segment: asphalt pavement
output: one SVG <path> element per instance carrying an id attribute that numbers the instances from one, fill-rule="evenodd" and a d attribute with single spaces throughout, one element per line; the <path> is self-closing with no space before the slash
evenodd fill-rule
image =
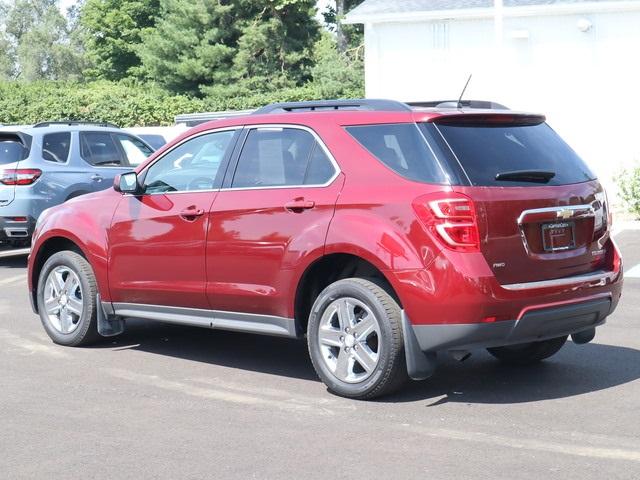
<path id="1" fill-rule="evenodd" d="M 431 380 L 409 383 L 401 393 L 372 402 L 346 400 L 328 393 L 312 369 L 304 342 L 131 320 L 124 335 L 90 348 L 66 348 L 53 345 L 43 330 L 38 317 L 32 313 L 27 300 L 25 256 L 0 260 L 0 479 L 354 479 L 580 479 L 640 479 L 640 278 L 626 278 L 622 302 L 592 343 L 580 347 L 569 342 L 558 355 L 538 366 L 522 368 L 505 367 L 480 350 L 462 364 L 442 356 L 439 370 Z M 627 270 L 640 264 L 640 231 L 630 230 L 617 234 Z"/>

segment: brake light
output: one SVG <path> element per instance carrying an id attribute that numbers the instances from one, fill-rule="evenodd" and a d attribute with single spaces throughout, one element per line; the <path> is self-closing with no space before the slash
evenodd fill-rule
<path id="1" fill-rule="evenodd" d="M 413 202 L 413 206 L 419 219 L 446 247 L 456 251 L 471 252 L 479 251 L 479 234 L 474 203 L 469 197 L 456 193 L 447 193 L 445 198 L 434 199 L 432 195 L 427 195 L 419 197 Z"/>
<path id="2" fill-rule="evenodd" d="M 31 185 L 42 175 L 42 171 L 38 169 L 15 169 L 13 170 L 3 170 L 0 176 L 0 183 L 7 185 Z"/>

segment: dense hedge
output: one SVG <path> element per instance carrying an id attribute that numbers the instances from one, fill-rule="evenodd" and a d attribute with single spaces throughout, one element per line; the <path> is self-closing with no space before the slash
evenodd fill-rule
<path id="1" fill-rule="evenodd" d="M 284 87 L 268 93 L 256 93 L 250 89 L 232 86 L 212 89 L 206 98 L 194 98 L 182 95 L 173 95 L 154 85 L 125 82 L 114 83 L 105 81 L 89 83 L 77 83 L 44 81 L 31 83 L 13 82 L 0 82 L 0 124 L 32 124 L 40 121 L 64 119 L 77 119 L 113 122 L 121 126 L 148 126 L 173 124 L 175 114 L 255 108 L 275 101 L 296 101 L 322 98 L 322 89 L 311 83 L 301 87 Z M 355 88 L 353 92 L 347 91 L 344 96 L 361 96 L 362 92 Z"/>

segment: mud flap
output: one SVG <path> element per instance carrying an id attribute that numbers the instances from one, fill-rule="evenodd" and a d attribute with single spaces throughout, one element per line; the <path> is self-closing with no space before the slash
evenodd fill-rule
<path id="1" fill-rule="evenodd" d="M 402 321 L 404 345 L 407 367 L 407 371 L 410 378 L 414 380 L 424 380 L 432 376 L 435 371 L 436 366 L 437 356 L 435 352 L 430 352 L 426 353 L 422 351 L 416 337 L 410 321 L 403 310 L 401 316 Z"/>
<path id="2" fill-rule="evenodd" d="M 112 315 L 107 314 L 105 311 L 101 301 L 100 294 L 97 294 L 96 298 L 97 314 L 97 327 L 99 335 L 106 337 L 114 336 L 123 333 L 125 326 L 125 319 L 122 317 L 111 314 Z"/>

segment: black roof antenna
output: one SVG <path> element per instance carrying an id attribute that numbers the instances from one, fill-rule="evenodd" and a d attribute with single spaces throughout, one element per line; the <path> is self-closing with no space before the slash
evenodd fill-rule
<path id="1" fill-rule="evenodd" d="M 462 108 L 462 104 L 461 101 L 463 96 L 472 77 L 472 74 L 470 74 L 467 80 L 461 93 L 457 102 L 457 108 Z"/>

